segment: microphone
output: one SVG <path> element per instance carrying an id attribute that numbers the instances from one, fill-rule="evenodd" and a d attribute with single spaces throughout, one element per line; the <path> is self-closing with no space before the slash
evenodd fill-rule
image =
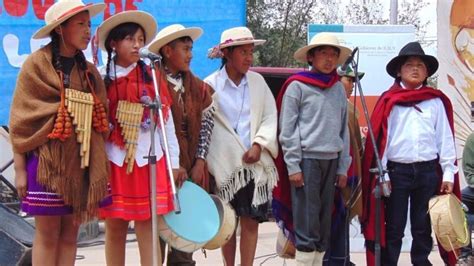
<path id="1" fill-rule="evenodd" d="M 355 48 L 354 48 L 352 52 L 348 58 L 346 60 L 343 65 L 337 68 L 337 74 L 341 76 L 345 75 L 346 73 L 347 68 L 353 60 L 356 52 L 357 52 L 359 48 L 357 47 Z"/>
<path id="2" fill-rule="evenodd" d="M 154 53 L 149 50 L 148 48 L 144 47 L 142 48 L 140 48 L 139 53 L 140 58 L 144 59 L 146 58 L 154 62 L 157 61 L 161 61 L 162 57 L 161 56 Z"/>

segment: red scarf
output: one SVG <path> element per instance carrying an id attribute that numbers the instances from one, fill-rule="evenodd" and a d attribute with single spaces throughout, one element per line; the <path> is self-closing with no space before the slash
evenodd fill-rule
<path id="1" fill-rule="evenodd" d="M 294 243 L 294 232 L 292 211 L 291 204 L 291 185 L 289 181 L 287 168 L 283 156 L 281 145 L 279 145 L 279 152 L 275 162 L 279 177 L 277 185 L 273 191 L 273 196 L 272 207 L 274 216 L 277 222 L 284 232 L 287 237 Z M 289 84 L 294 81 L 299 81 L 303 83 L 323 89 L 331 88 L 339 79 L 335 71 L 328 75 L 318 74 L 311 72 L 301 72 L 291 76 L 284 83 L 278 95 L 276 103 L 278 114 L 280 114 L 283 98 Z"/>
<path id="2" fill-rule="evenodd" d="M 144 78 L 144 74 L 141 67 L 138 63 L 137 66 L 125 76 L 114 79 L 107 88 L 107 95 L 109 102 L 109 113 L 110 121 L 113 125 L 113 129 L 109 137 L 109 141 L 123 148 L 125 145 L 122 134 L 122 130 L 116 118 L 116 113 L 119 100 L 125 100 L 132 103 L 141 103 L 141 97 L 146 96 L 150 97 L 150 99 L 155 99 L 155 93 L 152 82 L 145 82 Z M 167 88 L 167 81 L 162 79 L 160 73 L 157 71 L 157 78 L 159 83 L 160 93 L 163 108 L 162 110 L 165 121 L 167 121 L 168 115 L 172 100 Z M 142 119 L 143 121 L 150 117 L 148 108 L 145 108 Z M 150 68 L 147 66 L 147 71 L 151 77 Z"/>
<path id="3" fill-rule="evenodd" d="M 403 89 L 398 83 L 394 83 L 390 89 L 381 95 L 372 113 L 371 122 L 373 129 L 374 136 L 377 142 L 380 158 L 382 158 L 387 139 L 387 134 L 388 118 L 390 113 L 395 105 L 404 105 L 415 102 L 438 98 L 443 102 L 451 129 L 454 136 L 453 111 L 452 104 L 447 96 L 440 91 L 426 86 L 416 90 L 408 89 Z M 369 169 L 376 165 L 373 145 L 371 139 L 367 138 L 362 168 L 362 172 L 363 210 L 363 215 L 361 220 L 362 230 L 366 240 L 367 261 L 367 265 L 375 265 L 374 250 L 375 228 L 375 198 L 372 192 L 375 186 L 376 181 L 373 175 L 369 174 Z M 385 247 L 385 219 L 384 202 L 382 199 L 381 216 L 381 246 Z M 456 260 L 453 252 L 448 253 L 439 246 L 441 256 L 445 262 L 449 261 L 448 265 L 454 265 Z M 453 193 L 460 199 L 460 188 L 458 174 L 455 176 Z M 442 176 L 440 175 L 439 187 L 442 183 Z"/>

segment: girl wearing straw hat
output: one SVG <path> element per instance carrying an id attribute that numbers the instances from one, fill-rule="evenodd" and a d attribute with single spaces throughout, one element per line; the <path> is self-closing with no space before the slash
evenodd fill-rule
<path id="1" fill-rule="evenodd" d="M 334 200 L 335 184 L 342 188 L 346 186 L 347 178 L 347 172 L 351 159 L 349 155 L 349 141 L 347 113 L 347 101 L 344 89 L 335 70 L 337 65 L 345 61 L 351 50 L 341 45 L 335 36 L 327 33 L 319 33 L 312 38 L 309 44 L 297 50 L 294 55 L 296 60 L 303 63 L 308 63 L 311 67 L 311 71 L 300 72 L 290 77 L 285 83 L 278 96 L 277 103 L 280 113 L 280 131 L 279 138 L 283 153 L 284 163 L 282 159 L 277 160 L 280 172 L 279 190 L 275 192 L 276 201 L 281 203 L 287 209 L 292 210 L 292 218 L 280 222 L 287 230 L 294 232 L 297 265 L 322 265 L 324 254 L 329 246 L 331 227 L 331 214 Z M 275 215 L 277 217 L 291 217 Z M 288 195 L 291 188 L 291 196 Z"/>
<path id="2" fill-rule="evenodd" d="M 209 171 L 215 178 L 218 195 L 233 206 L 240 220 L 241 232 L 240 250 L 241 254 L 241 265 L 253 265 L 258 235 L 258 223 L 267 220 L 267 207 L 277 180 L 277 175 L 273 160 L 278 152 L 276 135 L 277 125 L 277 117 L 274 99 L 268 86 L 261 75 L 248 70 L 253 60 L 254 46 L 263 44 L 265 40 L 255 39 L 249 29 L 245 27 L 237 27 L 223 31 L 220 44 L 212 49 L 210 57 L 222 57 L 222 67 L 204 80 L 215 89 L 214 99 L 217 103 L 217 111 L 215 115 L 215 124 L 208 156 Z M 234 233 L 231 239 L 222 248 L 225 261 L 225 265 L 235 265 L 236 238 Z"/>
<path id="3" fill-rule="evenodd" d="M 10 133 L 14 154 L 16 185 L 21 198 L 23 211 L 35 217 L 36 230 L 33 244 L 32 261 L 33 265 L 73 265 L 75 261 L 77 235 L 80 222 L 91 219 L 96 213 L 99 203 L 107 193 L 108 168 L 105 150 L 105 135 L 108 129 L 105 110 L 106 96 L 104 85 L 95 66 L 87 62 L 82 51 L 87 48 L 91 37 L 90 18 L 104 10 L 105 4 L 85 5 L 81 0 L 63 0 L 55 3 L 45 12 L 45 25 L 33 35 L 33 39 L 51 38 L 51 43 L 31 54 L 23 64 L 17 80 L 10 116 Z M 93 100 L 94 115 L 84 125 L 92 129 L 86 133 L 80 134 L 90 140 L 89 155 L 82 155 L 84 145 L 80 144 L 76 133 L 79 129 L 72 124 L 72 116 L 65 106 L 66 92 L 80 92 Z"/>
<path id="4" fill-rule="evenodd" d="M 211 88 L 191 72 L 190 67 L 192 56 L 193 42 L 202 35 L 202 29 L 197 27 L 186 28 L 179 24 L 173 24 L 162 29 L 148 47 L 150 51 L 161 54 L 163 58 L 162 64 L 168 83 L 169 92 L 173 100 L 172 111 L 178 140 L 180 148 L 180 165 L 182 170 L 197 184 L 201 185 L 204 189 L 209 190 L 209 174 L 207 170 L 206 161 L 211 136 L 214 124 L 214 115 L 215 109 L 210 92 Z M 172 248 L 168 254 L 167 265 L 195 265 L 191 254 Z"/>
<path id="5" fill-rule="evenodd" d="M 100 48 L 107 52 L 107 61 L 101 72 L 107 87 L 107 94 L 109 102 L 111 133 L 106 144 L 106 148 L 111 170 L 110 184 L 112 204 L 100 209 L 100 216 L 106 220 L 106 260 L 108 265 L 125 265 L 125 250 L 126 238 L 129 221 L 134 221 L 140 254 L 141 265 L 151 265 L 152 249 L 151 221 L 149 171 L 147 156 L 149 152 L 151 143 L 150 136 L 150 120 L 155 118 L 150 116 L 149 110 L 145 109 L 137 114 L 137 118 L 130 120 L 125 120 L 124 112 L 131 112 L 125 106 L 141 106 L 152 101 L 155 97 L 154 89 L 150 70 L 139 57 L 139 50 L 151 41 L 156 32 L 157 25 L 153 17 L 148 13 L 141 11 L 127 11 L 116 14 L 104 21 L 97 30 L 97 36 Z M 157 129 L 154 136 L 157 147 L 157 211 L 159 215 L 165 214 L 173 209 L 172 196 L 160 139 L 160 133 Z M 164 80 L 159 79 L 161 100 L 164 106 L 163 113 L 166 121 L 164 126 L 167 132 L 171 161 L 173 169 L 179 168 L 179 149 L 176 137 L 170 108 L 171 100 Z M 140 129 L 133 139 L 126 133 L 131 123 L 137 123 L 132 126 Z M 137 148 L 131 148 L 130 143 L 135 143 Z"/>

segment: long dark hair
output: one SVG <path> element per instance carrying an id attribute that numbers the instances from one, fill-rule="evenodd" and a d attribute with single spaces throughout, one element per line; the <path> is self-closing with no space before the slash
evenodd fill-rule
<path id="1" fill-rule="evenodd" d="M 114 58 L 112 58 L 112 54 L 113 50 L 111 46 L 111 41 L 120 41 L 124 39 L 128 36 L 133 36 L 140 28 L 145 34 L 145 30 L 139 24 L 131 22 L 126 22 L 128 23 L 123 23 L 117 26 L 110 31 L 105 41 L 105 46 L 107 53 L 106 74 L 104 78 L 104 82 L 107 87 L 111 84 L 111 80 L 109 72 L 110 72 L 110 64 L 112 60 L 117 60 Z M 152 78 L 146 70 L 146 64 L 142 60 L 138 60 L 138 64 L 144 74 L 144 79 L 146 83 L 152 82 Z"/>

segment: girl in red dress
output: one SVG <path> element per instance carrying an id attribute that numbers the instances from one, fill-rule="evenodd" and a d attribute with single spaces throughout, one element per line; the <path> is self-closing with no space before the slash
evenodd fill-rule
<path id="1" fill-rule="evenodd" d="M 150 14 L 140 11 L 126 11 L 117 14 L 107 19 L 99 26 L 97 34 L 100 48 L 107 52 L 107 62 L 101 71 L 106 85 L 109 104 L 111 134 L 106 144 L 106 148 L 111 168 L 110 186 L 112 203 L 100 209 L 100 216 L 106 220 L 106 260 L 108 265 L 125 265 L 125 248 L 126 238 L 129 221 L 134 221 L 142 265 L 151 265 L 152 253 L 152 246 L 149 172 L 148 161 L 145 157 L 149 154 L 151 142 L 150 131 L 151 116 L 149 110 L 145 107 L 139 118 L 135 120 L 136 124 L 130 125 L 131 119 L 120 120 L 126 110 L 121 108 L 120 104 L 141 106 L 155 98 L 151 72 L 149 68 L 139 57 L 139 50 L 151 41 L 155 34 L 157 26 L 155 20 Z M 160 132 L 159 124 L 154 132 L 157 160 L 157 211 L 159 215 L 165 214 L 173 209 L 171 189 L 167 173 Z M 179 148 L 175 133 L 174 125 L 170 109 L 171 100 L 167 92 L 166 82 L 160 79 L 160 96 L 164 106 L 165 128 L 168 137 L 171 163 L 173 169 L 179 168 Z M 139 128 L 136 138 L 127 137 L 126 131 L 131 127 Z M 136 149 L 130 151 L 132 144 L 136 144 Z"/>

